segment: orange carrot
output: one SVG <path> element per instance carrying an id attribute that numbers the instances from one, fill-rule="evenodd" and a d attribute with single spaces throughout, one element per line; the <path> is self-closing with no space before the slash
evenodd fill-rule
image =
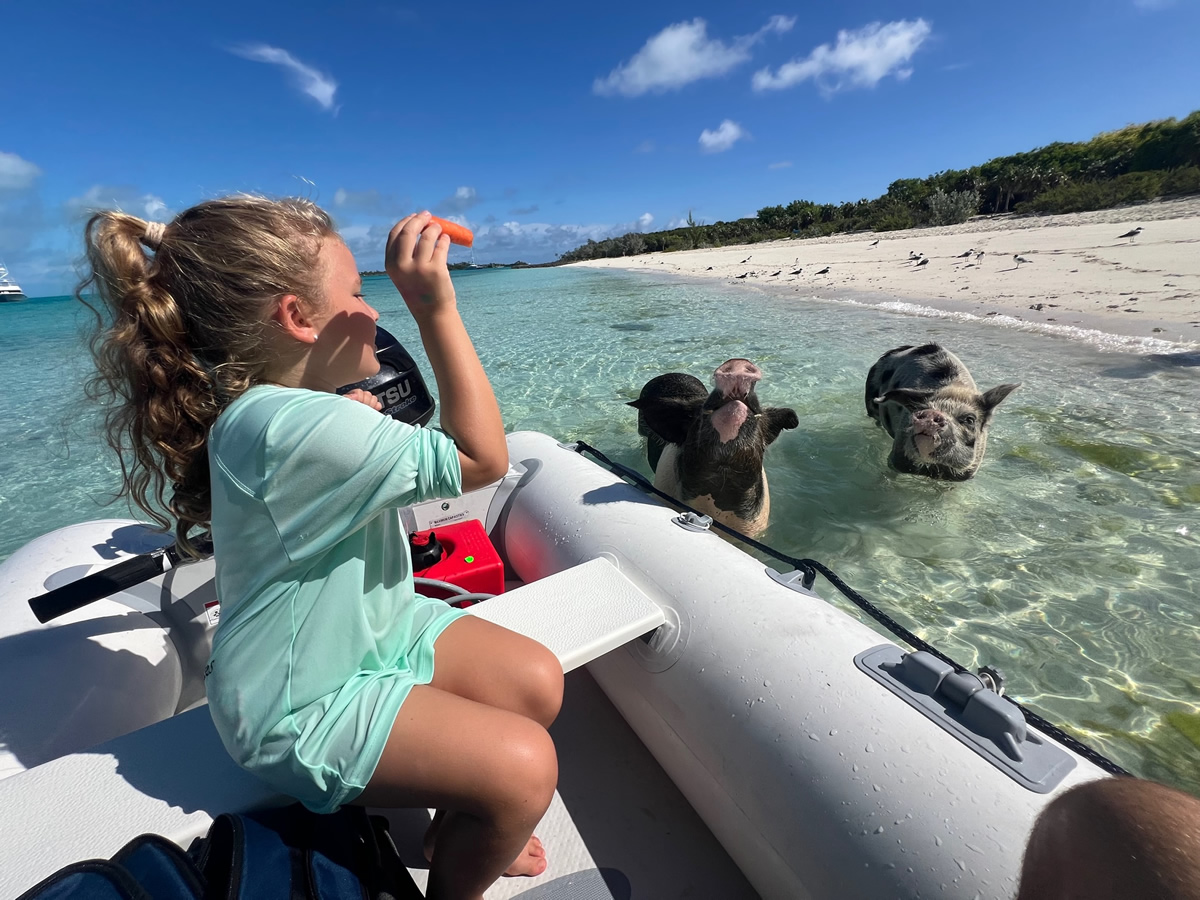
<path id="1" fill-rule="evenodd" d="M 435 222 L 441 226 L 443 232 L 448 235 L 452 243 L 467 247 L 472 247 L 474 237 L 472 231 L 464 226 L 458 224 L 436 216 L 431 216 L 431 221 Z"/>

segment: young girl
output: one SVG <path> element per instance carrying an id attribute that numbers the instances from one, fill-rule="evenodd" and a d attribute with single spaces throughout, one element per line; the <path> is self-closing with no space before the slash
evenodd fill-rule
<path id="1" fill-rule="evenodd" d="M 211 528 L 222 613 L 206 678 L 210 715 L 236 762 L 315 811 L 333 811 L 344 803 L 439 809 L 425 843 L 431 859 L 428 898 L 477 898 L 501 874 L 539 875 L 546 868 L 544 849 L 530 834 L 551 800 L 557 777 L 555 750 L 546 730 L 562 703 L 562 670 L 556 658 L 539 643 L 414 593 L 410 559 L 394 508 L 482 487 L 507 471 L 507 446 L 495 397 L 461 320 L 446 262 L 449 240 L 426 212 L 404 218 L 386 241 L 386 269 L 417 323 L 438 384 L 443 434 L 383 417 L 369 393 L 340 397 L 334 389 L 375 374 L 375 311 L 365 302 L 355 260 L 324 212 L 310 202 L 239 196 L 201 203 L 164 225 L 116 212 L 96 213 L 85 229 L 91 275 L 82 283 L 110 307 L 92 342 L 99 373 L 92 386 L 109 399 L 108 439 L 121 458 L 125 492 L 165 527 L 167 507 L 184 546 L 193 530 Z"/>

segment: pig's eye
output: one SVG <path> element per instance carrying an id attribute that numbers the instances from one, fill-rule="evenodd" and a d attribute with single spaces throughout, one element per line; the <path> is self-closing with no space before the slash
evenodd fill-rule
<path id="1" fill-rule="evenodd" d="M 969 414 L 962 416 L 959 420 L 964 427 L 973 428 L 977 422 L 976 416 Z"/>

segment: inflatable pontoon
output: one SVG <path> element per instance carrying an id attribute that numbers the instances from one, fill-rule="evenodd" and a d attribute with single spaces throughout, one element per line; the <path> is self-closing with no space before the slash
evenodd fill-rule
<path id="1" fill-rule="evenodd" d="M 1052 729 L 1038 728 L 999 692 L 994 673 L 971 674 L 927 650 L 905 649 L 813 593 L 811 571 L 767 566 L 699 516 L 682 512 L 579 450 L 541 433 L 510 434 L 510 474 L 481 492 L 400 511 L 407 532 L 478 518 L 503 559 L 510 589 L 470 608 L 474 613 L 545 642 L 571 671 L 562 717 L 553 729 L 562 769 L 558 794 L 538 832 L 548 847 L 551 868 L 537 879 L 505 879 L 487 897 L 754 898 L 1012 897 L 1032 820 L 1057 792 L 1116 770 Z M 186 845 L 219 813 L 287 802 L 231 763 L 204 707 L 203 671 L 219 610 L 210 561 L 181 565 L 41 624 L 26 601 L 133 559 L 150 559 L 163 570 L 167 537 L 133 521 L 103 520 L 67 527 L 29 543 L 0 566 L 0 676 L 6 689 L 0 704 L 0 899 L 15 896 L 67 862 L 111 854 L 135 834 L 153 830 Z M 394 811 L 393 828 L 419 882 L 425 811 Z"/>

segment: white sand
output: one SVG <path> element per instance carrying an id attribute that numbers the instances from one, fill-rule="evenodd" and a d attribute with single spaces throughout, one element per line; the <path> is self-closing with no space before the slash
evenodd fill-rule
<path id="1" fill-rule="evenodd" d="M 956 226 L 790 240 L 590 261 L 575 265 L 716 279 L 735 286 L 793 293 L 799 298 L 852 299 L 868 303 L 903 301 L 920 306 L 981 316 L 1009 316 L 1040 325 L 1066 326 L 1187 344 L 1200 343 L 1200 198 L 1188 198 L 1086 213 L 1033 217 L 1007 215 L 980 217 Z M 1139 225 L 1144 229 L 1134 242 L 1117 237 Z M 930 262 L 917 268 L 909 260 L 909 253 L 924 254 Z M 968 250 L 985 251 L 982 260 L 957 257 Z M 1030 260 L 1017 267 L 1014 253 Z"/>

